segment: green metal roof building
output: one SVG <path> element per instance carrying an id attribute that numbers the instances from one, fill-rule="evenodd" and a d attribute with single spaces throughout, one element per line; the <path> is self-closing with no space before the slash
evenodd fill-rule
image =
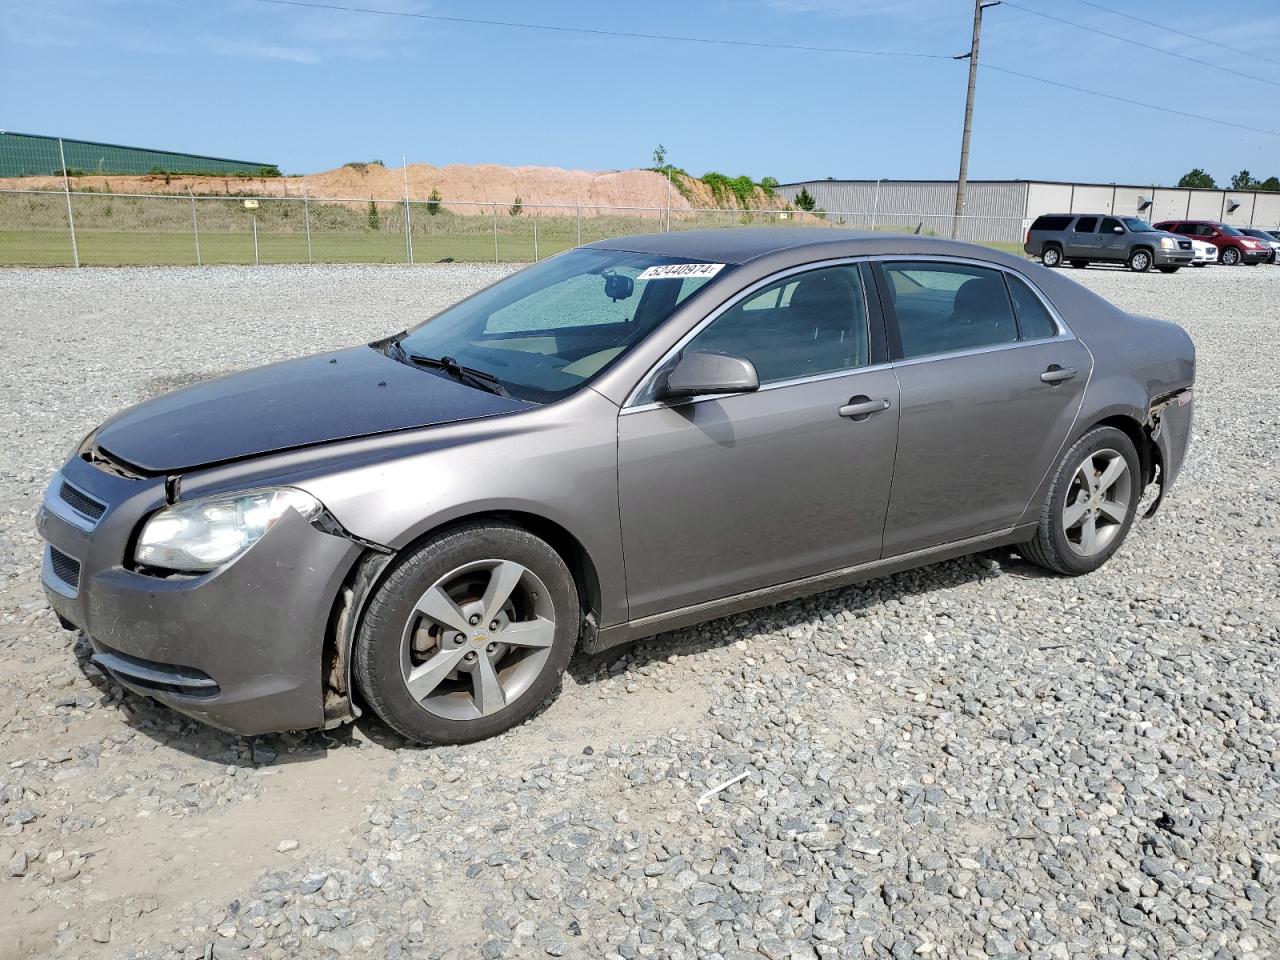
<path id="1" fill-rule="evenodd" d="M 280 171 L 275 164 L 231 159 L 62 138 L 62 147 L 65 152 L 67 170 L 72 174 L 100 174 L 143 175 L 155 173 L 272 176 L 280 176 Z M 62 171 L 58 137 L 0 131 L 0 177 L 14 177 L 60 175 Z"/>

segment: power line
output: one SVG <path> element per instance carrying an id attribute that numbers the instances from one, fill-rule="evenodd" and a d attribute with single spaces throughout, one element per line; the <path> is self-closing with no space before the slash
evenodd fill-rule
<path id="1" fill-rule="evenodd" d="M 1228 67 L 1173 51 L 1106 31 L 1098 29 L 1024 6 L 1010 0 L 1003 0 L 1003 5 L 1014 8 L 1031 15 L 1155 52 L 1237 76 L 1252 81 L 1280 87 L 1280 83 L 1248 74 Z"/>
<path id="2" fill-rule="evenodd" d="M 1028 80 L 1114 101 L 1184 117 L 1270 136 L 1280 137 L 1280 132 L 1251 126 L 1217 118 L 1183 111 L 1168 107 L 1136 100 L 1078 86 L 1064 82 L 1031 75 L 1023 72 L 982 62 L 980 69 L 995 71 Z"/>
<path id="3" fill-rule="evenodd" d="M 1170 26 L 1161 24 L 1115 10 L 1087 0 L 1076 0 L 1076 2 L 1089 7 L 1151 27 L 1224 49 L 1235 54 L 1260 60 L 1269 63 L 1280 65 L 1280 60 L 1274 59 L 1227 45 L 1203 36 L 1192 34 Z"/>
<path id="4" fill-rule="evenodd" d="M 385 10 L 345 5 L 295 0 L 258 0 L 258 2 L 277 5 L 418 19 L 430 21 L 504 27 L 522 29 L 634 39 L 695 43 L 715 45 L 854 55 L 944 60 L 951 60 L 950 56 L 940 54 L 776 43 L 679 35 L 656 34 L 487 19 Z"/>
<path id="5" fill-rule="evenodd" d="M 804 45 L 665 34 L 655 34 L 488 19 L 470 18 L 380 9 L 302 0 L 256 0 L 261 3 L 275 5 L 474 25 L 494 26 L 572 34 L 752 48 L 888 57 L 899 57 L 945 61 L 954 60 L 951 56 L 938 54 Z M 1266 135 L 1280 137 L 1280 133 L 1213 117 L 1191 113 L 1093 90 L 989 64 L 981 64 L 982 69 L 991 70 L 1048 85 L 1179 116 Z"/>

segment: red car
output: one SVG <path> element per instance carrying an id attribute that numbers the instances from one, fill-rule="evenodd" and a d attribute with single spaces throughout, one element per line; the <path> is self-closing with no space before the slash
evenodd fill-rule
<path id="1" fill-rule="evenodd" d="M 1235 227 L 1220 222 L 1197 220 L 1172 220 L 1154 224 L 1155 229 L 1193 237 L 1212 244 L 1219 249 L 1219 262 L 1228 267 L 1243 263 L 1253 266 L 1270 260 L 1272 253 L 1270 246 L 1262 241 L 1243 233 Z"/>

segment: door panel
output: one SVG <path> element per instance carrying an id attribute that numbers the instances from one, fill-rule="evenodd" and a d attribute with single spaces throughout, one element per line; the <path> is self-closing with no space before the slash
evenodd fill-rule
<path id="1" fill-rule="evenodd" d="M 1067 254 L 1069 258 L 1078 258 L 1089 259 L 1098 255 L 1099 236 L 1097 232 L 1098 217 L 1088 217 L 1078 219 L 1068 235 L 1067 244 Z"/>
<path id="2" fill-rule="evenodd" d="M 886 557 L 1004 529 L 1016 523 L 1057 455 L 1079 409 L 1092 360 L 1087 350 L 1074 338 L 1022 343 L 981 353 L 906 363 L 897 367 L 902 402 L 897 459 L 883 552 Z M 1040 378 L 1051 364 L 1078 371 L 1074 378 L 1051 385 Z"/>
<path id="3" fill-rule="evenodd" d="M 751 393 L 625 411 L 619 417 L 619 467 L 620 503 L 630 615 L 634 619 L 875 559 L 880 555 L 896 446 L 899 394 L 893 370 L 878 368 L 783 384 Z M 838 408 L 868 400 L 887 400 L 890 406 L 869 416 L 840 416 Z"/>

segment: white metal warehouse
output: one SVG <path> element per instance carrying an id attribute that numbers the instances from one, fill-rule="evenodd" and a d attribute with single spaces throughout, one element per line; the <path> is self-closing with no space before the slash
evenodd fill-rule
<path id="1" fill-rule="evenodd" d="M 1151 222 L 1172 219 L 1202 219 L 1272 229 L 1280 229 L 1280 193 L 1129 185 L 1016 180 L 1012 181 L 968 181 L 965 210 L 958 234 L 961 239 L 1019 243 L 1033 219 L 1044 213 L 1101 213 L 1139 216 Z M 841 180 L 827 179 L 783 184 L 776 191 L 792 201 L 804 188 L 831 222 L 856 227 L 910 229 L 950 236 L 955 201 L 956 181 L 898 180 Z"/>

